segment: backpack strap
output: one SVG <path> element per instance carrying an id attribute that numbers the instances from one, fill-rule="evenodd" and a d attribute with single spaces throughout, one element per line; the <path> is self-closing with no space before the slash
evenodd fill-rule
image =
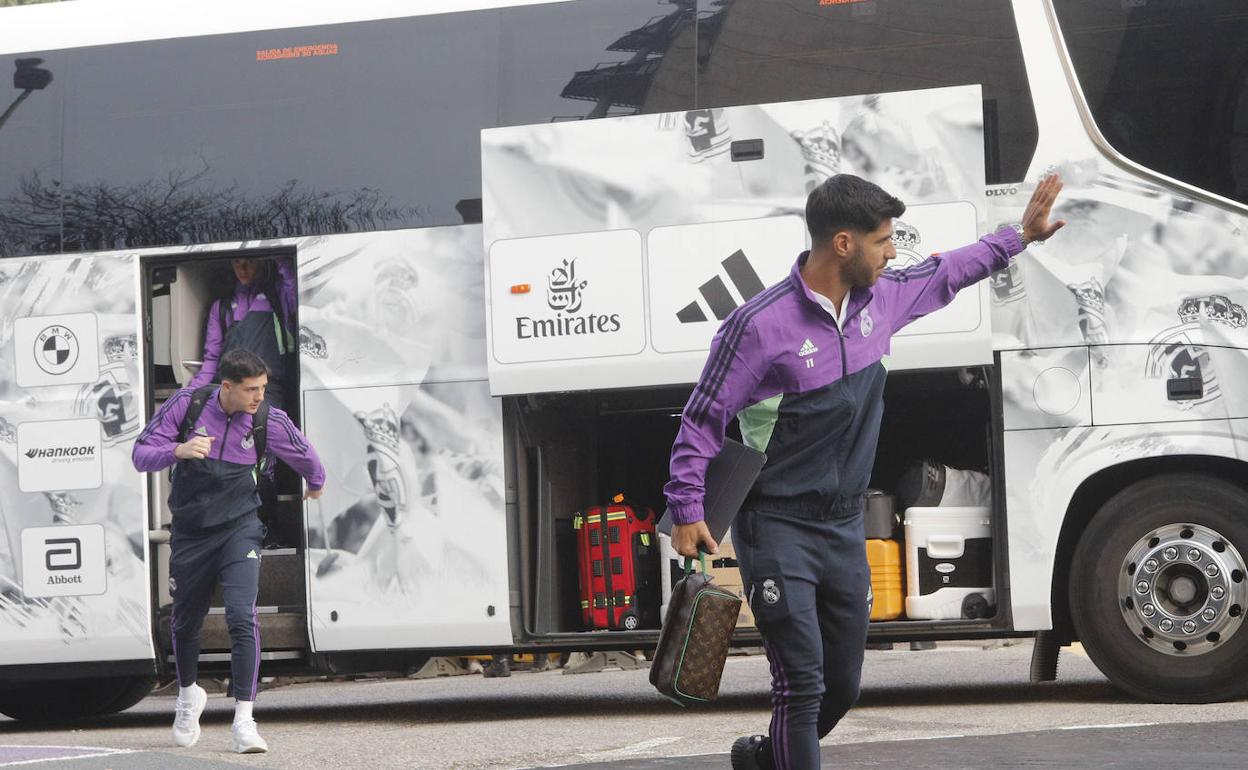
<path id="1" fill-rule="evenodd" d="M 257 293 L 265 297 L 273 309 L 275 321 L 275 335 L 278 339 L 279 349 L 282 353 L 294 352 L 294 339 L 289 329 L 279 291 L 275 289 L 261 288 Z M 218 308 L 219 322 L 223 337 L 235 322 L 234 315 L 230 306 L 233 301 L 233 296 L 221 297 L 218 301 Z"/>
<path id="2" fill-rule="evenodd" d="M 181 444 L 187 441 L 195 423 L 202 413 L 207 401 L 215 389 L 216 385 L 205 385 L 195 390 L 192 394 L 188 408 L 179 426 L 178 440 Z"/>
<path id="3" fill-rule="evenodd" d="M 222 297 L 217 301 L 220 326 L 223 338 L 225 334 L 229 329 L 233 322 L 233 314 L 232 310 L 229 306 L 232 301 L 232 296 L 228 297 Z"/>
<path id="4" fill-rule="evenodd" d="M 270 408 L 269 401 L 262 401 L 257 411 L 252 418 L 252 429 L 251 433 L 256 454 L 256 464 L 255 469 L 257 480 L 265 468 L 265 463 L 267 447 L 267 425 Z"/>
<path id="5" fill-rule="evenodd" d="M 263 288 L 259 291 L 268 301 L 273 310 L 275 321 L 275 334 L 278 339 L 279 349 L 282 354 L 293 353 L 295 349 L 294 340 L 289 329 L 280 293 L 276 286 Z"/>

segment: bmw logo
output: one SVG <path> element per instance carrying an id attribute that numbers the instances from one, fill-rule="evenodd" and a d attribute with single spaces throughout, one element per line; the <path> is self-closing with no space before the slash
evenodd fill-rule
<path id="1" fill-rule="evenodd" d="M 46 328 L 37 335 L 33 351 L 36 362 L 40 369 L 50 375 L 62 375 L 70 371 L 77 362 L 79 354 L 79 342 L 77 336 L 65 326 L 54 325 Z"/>

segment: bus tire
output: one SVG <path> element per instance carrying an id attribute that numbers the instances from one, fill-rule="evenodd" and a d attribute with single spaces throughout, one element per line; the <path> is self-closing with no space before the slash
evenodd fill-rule
<path id="1" fill-rule="evenodd" d="M 139 703 L 151 693 L 157 684 L 157 676 L 137 676 L 131 677 L 119 688 L 113 701 L 100 714 L 106 714 L 120 713 Z"/>
<path id="2" fill-rule="evenodd" d="M 1248 569 L 1243 560 L 1248 551 L 1248 491 L 1221 479 L 1190 473 L 1163 475 L 1133 484 L 1112 497 L 1092 518 L 1077 545 L 1071 566 L 1069 604 L 1074 627 L 1090 658 L 1114 685 L 1137 697 L 1153 702 L 1204 703 L 1231 700 L 1248 696 L 1248 630 L 1243 623 L 1243 613 L 1248 607 Z"/>
<path id="3" fill-rule="evenodd" d="M 131 676 L 73 680 L 61 680 L 20 683 L 6 686 L 0 693 L 0 712 L 18 721 L 60 722 L 120 712 L 136 704 L 149 694 L 156 681 L 155 676 Z"/>

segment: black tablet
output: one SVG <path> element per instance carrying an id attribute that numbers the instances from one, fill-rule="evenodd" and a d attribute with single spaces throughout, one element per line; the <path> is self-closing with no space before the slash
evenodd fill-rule
<path id="1" fill-rule="evenodd" d="M 705 482 L 704 518 L 711 536 L 717 543 L 723 540 L 766 460 L 765 454 L 732 439 L 726 439 L 720 452 L 708 465 Z M 670 536 L 673 522 L 670 511 L 665 511 L 657 525 L 658 531 Z"/>

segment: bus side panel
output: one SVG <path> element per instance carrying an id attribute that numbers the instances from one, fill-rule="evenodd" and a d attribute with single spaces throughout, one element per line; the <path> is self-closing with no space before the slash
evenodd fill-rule
<path id="1" fill-rule="evenodd" d="M 1231 435 L 1227 421 L 1200 421 L 1109 426 L 1082 426 L 1034 430 L 1007 430 L 1005 436 L 1010 592 L 1015 630 L 1045 630 L 1053 627 L 1050 604 L 1055 556 L 1064 516 L 1078 486 L 1091 476 L 1109 467 L 1147 457 L 1176 456 L 1207 456 L 1233 458 L 1248 456 L 1248 443 Z"/>
<path id="2" fill-rule="evenodd" d="M 1237 386 L 1248 374 L 1248 295 L 1243 286 L 1248 270 L 1248 239 L 1243 208 L 1201 202 L 1172 184 L 1104 156 L 1091 141 L 1078 111 L 1080 96 L 1068 81 L 1041 3 L 1014 2 L 1041 135 L 1028 180 L 1049 169 L 1060 173 L 1065 185 L 1053 214 L 1068 225 L 1046 245 L 1027 250 L 992 280 L 994 347 L 1019 350 L 1020 360 L 1043 348 L 1087 346 L 1087 356 L 1070 355 L 1066 366 L 1027 372 L 1036 383 L 1043 374 L 1050 386 L 1025 395 L 1040 400 L 1072 393 L 1073 382 L 1083 388 L 1090 422 L 1052 415 L 1035 403 L 1014 405 L 1020 416 L 1012 425 L 1042 429 L 1005 431 L 1009 529 L 1009 559 L 1014 622 L 1019 631 L 1051 628 L 1050 600 L 1055 551 L 1068 506 L 1079 485 L 1099 470 L 1146 457 L 1189 455 L 1242 459 L 1248 456 L 1242 417 L 1248 417 L 1248 391 Z M 994 221 L 1017 221 L 1031 191 L 1030 184 L 991 193 Z M 1013 375 L 1002 352 L 1002 382 L 1008 386 Z M 1171 380 L 1188 395 L 1183 399 L 1170 399 Z"/>
<path id="3" fill-rule="evenodd" d="M 483 209 L 489 286 L 490 382 L 495 395 L 679 384 L 696 381 L 715 331 L 731 311 L 785 277 L 805 245 L 802 218 L 808 192 L 833 173 L 858 173 L 904 199 L 909 209 L 895 222 L 896 268 L 912 267 L 936 252 L 971 243 L 985 228 L 983 101 L 980 87 L 972 85 L 922 90 L 487 129 L 482 132 Z M 986 287 L 965 288 L 948 306 L 912 324 L 894 338 L 890 369 L 986 365 L 992 358 Z M 731 150 L 739 141 L 764 150 L 755 158 Z M 898 174 L 895 158 L 913 156 L 914 168 Z"/>
<path id="4" fill-rule="evenodd" d="M 485 374 L 482 239 L 479 225 L 308 239 L 299 243 L 301 369 L 306 433 L 326 464 L 328 478 L 323 497 L 307 504 L 309 625 L 316 651 L 511 644 L 503 474 L 502 404 L 490 396 Z"/>
<path id="5" fill-rule="evenodd" d="M 144 476 L 133 471 L 129 454 L 141 426 L 141 377 L 139 367 L 136 258 L 113 256 L 6 259 L 0 262 L 0 665 L 153 659 Z"/>

